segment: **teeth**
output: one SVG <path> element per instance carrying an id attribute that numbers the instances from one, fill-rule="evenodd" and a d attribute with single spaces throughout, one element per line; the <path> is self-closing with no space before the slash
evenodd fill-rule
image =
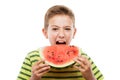
<path id="1" fill-rule="evenodd" d="M 60 42 L 65 42 L 63 41 L 57 41 Z"/>

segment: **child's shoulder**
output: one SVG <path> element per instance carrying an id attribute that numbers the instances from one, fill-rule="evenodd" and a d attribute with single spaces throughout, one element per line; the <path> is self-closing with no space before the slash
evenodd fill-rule
<path id="1" fill-rule="evenodd" d="M 79 48 L 79 53 L 80 51 L 81 55 L 86 55 L 87 57 L 87 55 L 83 50 L 82 48 Z"/>
<path id="2" fill-rule="evenodd" d="M 32 58 L 40 57 L 40 55 L 39 55 L 41 51 L 42 47 L 35 49 L 31 51 L 27 54 L 27 57 Z"/>
<path id="3" fill-rule="evenodd" d="M 40 50 L 39 52 L 40 48 L 36 49 L 35 49 L 29 52 L 26 57 L 30 62 L 32 65 L 36 62 L 40 60 L 41 59 L 40 56 Z"/>
<path id="4" fill-rule="evenodd" d="M 40 47 L 40 48 L 35 49 L 29 52 L 28 55 L 38 55 L 42 49 L 44 47 Z"/>
<path id="5" fill-rule="evenodd" d="M 86 54 L 88 53 L 84 52 L 82 48 L 79 48 L 80 54 L 85 57 L 87 58 L 91 58 Z"/>
<path id="6" fill-rule="evenodd" d="M 28 53 L 29 56 L 36 55 L 40 54 L 38 53 L 40 52 L 36 49 L 37 50 L 33 50 Z"/>

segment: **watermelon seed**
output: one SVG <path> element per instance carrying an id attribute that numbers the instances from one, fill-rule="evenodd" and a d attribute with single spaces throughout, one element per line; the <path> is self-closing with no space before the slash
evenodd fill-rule
<path id="1" fill-rule="evenodd" d="M 63 62 L 63 60 L 60 61 Z"/>
<path id="2" fill-rule="evenodd" d="M 52 56 L 54 56 L 54 53 L 52 53 Z"/>
<path id="3" fill-rule="evenodd" d="M 48 56 L 48 58 L 51 58 L 51 56 Z"/>
<path id="4" fill-rule="evenodd" d="M 63 60 L 57 60 L 57 62 L 63 62 Z"/>
<path id="5" fill-rule="evenodd" d="M 53 54 L 54 54 L 54 52 L 50 52 Z"/>
<path id="6" fill-rule="evenodd" d="M 57 57 L 60 58 L 60 56 Z"/>
<path id="7" fill-rule="evenodd" d="M 59 62 L 59 60 L 56 61 Z"/>
<path id="8" fill-rule="evenodd" d="M 68 50 L 67 55 L 70 56 L 69 52 L 71 51 L 69 51 Z"/>

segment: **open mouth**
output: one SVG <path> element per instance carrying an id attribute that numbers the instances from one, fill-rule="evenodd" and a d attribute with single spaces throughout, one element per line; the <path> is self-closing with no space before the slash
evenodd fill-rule
<path id="1" fill-rule="evenodd" d="M 67 43 L 63 41 L 64 42 L 58 41 L 56 41 L 56 44 L 59 45 L 63 44 L 64 45 Z"/>

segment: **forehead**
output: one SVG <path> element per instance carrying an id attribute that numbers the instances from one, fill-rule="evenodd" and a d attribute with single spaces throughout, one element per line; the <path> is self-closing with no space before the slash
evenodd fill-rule
<path id="1" fill-rule="evenodd" d="M 49 24 L 48 22 L 49 26 L 50 26 L 54 25 L 55 27 L 55 25 L 60 27 L 67 26 L 73 26 L 73 22 L 71 18 L 69 16 L 65 15 L 56 15 L 54 16 L 49 19 Z"/>

